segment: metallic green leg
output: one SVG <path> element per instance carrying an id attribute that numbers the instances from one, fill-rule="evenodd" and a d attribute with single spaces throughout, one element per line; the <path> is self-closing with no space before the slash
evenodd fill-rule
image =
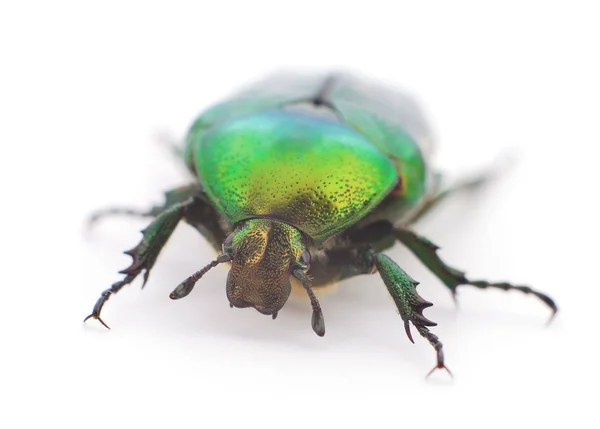
<path id="1" fill-rule="evenodd" d="M 91 314 L 84 319 L 84 322 L 91 318 L 99 320 L 105 327 L 109 328 L 106 324 L 99 316 L 104 305 L 112 294 L 116 293 L 124 286 L 131 283 L 144 270 L 143 285 L 147 282 L 150 271 L 163 247 L 188 209 L 192 208 L 198 200 L 189 197 L 186 201 L 174 204 L 166 210 L 159 214 L 156 218 L 146 229 L 142 230 L 143 237 L 139 244 L 134 248 L 123 253 L 131 256 L 133 260 L 130 266 L 119 272 L 125 275 L 124 279 L 115 283 L 108 289 L 103 292 L 95 305 Z"/>
<path id="2" fill-rule="evenodd" d="M 403 229 L 394 229 L 394 234 L 396 238 L 411 250 L 423 264 L 437 276 L 451 291 L 455 298 L 457 287 L 461 285 L 471 285 L 482 289 L 487 288 L 493 288 L 505 290 L 516 290 L 528 294 L 532 294 L 544 302 L 553 312 L 551 318 L 552 319 L 558 310 L 556 305 L 552 298 L 545 294 L 535 290 L 527 286 L 518 286 L 505 282 L 491 282 L 483 280 L 471 280 L 466 277 L 465 273 L 447 265 L 441 260 L 437 253 L 438 247 L 426 238 L 418 235 L 411 230 Z"/>
<path id="3" fill-rule="evenodd" d="M 437 355 L 437 364 L 428 375 L 432 373 L 435 369 L 445 369 L 452 375 L 444 363 L 443 346 L 438 337 L 429 331 L 428 327 L 436 326 L 437 324 L 424 317 L 422 313 L 425 308 L 432 306 L 432 303 L 425 300 L 417 293 L 416 287 L 419 283 L 414 280 L 405 272 L 391 259 L 387 256 L 383 254 L 378 254 L 374 256 L 374 263 L 378 270 L 380 275 L 395 303 L 404 322 L 406 333 L 410 341 L 414 343 L 410 329 L 409 322 L 413 324 L 418 331 L 433 347 L 436 351 Z"/>

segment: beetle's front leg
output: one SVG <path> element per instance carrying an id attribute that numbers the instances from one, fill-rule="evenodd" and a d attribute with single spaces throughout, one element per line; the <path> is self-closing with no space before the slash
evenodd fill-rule
<path id="1" fill-rule="evenodd" d="M 94 306 L 92 313 L 85 318 L 84 322 L 91 318 L 99 320 L 105 327 L 110 328 L 100 317 L 101 310 L 112 294 L 116 293 L 124 286 L 131 283 L 140 274 L 144 271 L 143 282 L 144 286 L 148 278 L 149 274 L 160 252 L 175 229 L 179 222 L 185 215 L 187 211 L 194 207 L 198 200 L 192 197 L 185 201 L 175 204 L 166 210 L 159 214 L 156 218 L 146 229 L 142 230 L 143 238 L 136 247 L 123 253 L 132 257 L 132 262 L 130 266 L 119 272 L 125 275 L 125 278 L 115 283 L 108 289 L 103 292 Z"/>
<path id="2" fill-rule="evenodd" d="M 414 280 L 404 271 L 390 258 L 383 254 L 378 254 L 373 256 L 376 267 L 399 311 L 401 317 L 404 322 L 405 330 L 410 341 L 414 343 L 410 329 L 409 323 L 412 323 L 420 334 L 430 343 L 435 350 L 437 355 L 437 361 L 436 366 L 429 372 L 428 376 L 436 369 L 445 369 L 451 376 L 452 374 L 445 365 L 444 361 L 443 346 L 438 337 L 429 331 L 428 327 L 436 326 L 437 324 L 423 316 L 423 310 L 433 305 L 433 304 L 423 299 L 416 291 L 416 287 L 419 283 Z"/>
<path id="3" fill-rule="evenodd" d="M 414 343 L 410 329 L 410 322 L 421 335 L 429 341 L 436 351 L 437 355 L 437 365 L 428 375 L 436 369 L 445 369 L 449 372 L 444 363 L 443 347 L 437 336 L 430 332 L 428 328 L 437 324 L 423 316 L 423 310 L 433 305 L 421 297 L 416 290 L 418 283 L 414 280 L 387 256 L 374 250 L 374 246 L 365 244 L 356 244 L 360 239 L 368 236 L 372 238 L 378 237 L 390 231 L 380 224 L 352 236 L 355 245 L 336 247 L 326 250 L 324 258 L 313 258 L 309 274 L 314 277 L 313 286 L 323 286 L 333 281 L 337 281 L 358 275 L 379 273 L 396 305 L 404 324 L 406 333 L 410 341 Z"/>
<path id="4" fill-rule="evenodd" d="M 396 228 L 393 233 L 397 239 L 409 248 L 413 254 L 449 288 L 455 298 L 457 287 L 461 285 L 469 285 L 480 288 L 492 288 L 501 289 L 506 291 L 515 290 L 528 294 L 534 295 L 547 305 L 552 311 L 551 321 L 558 309 L 552 298 L 545 294 L 535 290 L 527 286 L 515 285 L 505 282 L 491 282 L 484 280 L 471 280 L 466 277 L 465 273 L 449 266 L 443 262 L 437 253 L 438 247 L 426 238 L 418 235 L 409 229 Z"/>

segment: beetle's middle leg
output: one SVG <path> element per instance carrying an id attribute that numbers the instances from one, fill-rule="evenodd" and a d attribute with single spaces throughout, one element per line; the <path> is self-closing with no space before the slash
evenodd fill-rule
<path id="1" fill-rule="evenodd" d="M 410 341 L 414 343 L 410 329 L 409 321 L 417 330 L 431 345 L 436 350 L 437 360 L 436 366 L 429 372 L 428 376 L 436 369 L 444 369 L 451 375 L 450 370 L 446 367 L 444 362 L 443 345 L 435 334 L 430 332 L 429 327 L 438 325 L 427 318 L 423 315 L 423 310 L 433 305 L 432 303 L 425 300 L 417 293 L 416 288 L 419 283 L 413 279 L 395 263 L 392 259 L 382 253 L 374 255 L 374 262 L 377 269 L 398 309 L 401 317 L 404 322 L 405 331 Z"/>
<path id="2" fill-rule="evenodd" d="M 547 305 L 552 311 L 552 319 L 558 310 L 554 300 L 547 295 L 531 288 L 527 286 L 515 285 L 505 282 L 491 282 L 484 280 L 472 280 L 466 277 L 464 272 L 451 267 L 442 261 L 437 253 L 438 247 L 428 239 L 418 235 L 414 232 L 410 230 L 401 228 L 394 228 L 393 233 L 396 238 L 401 242 L 431 271 L 447 286 L 455 297 L 457 287 L 463 285 L 470 285 L 481 289 L 488 288 L 494 288 L 507 291 L 512 290 L 516 290 L 528 294 L 534 295 Z"/>

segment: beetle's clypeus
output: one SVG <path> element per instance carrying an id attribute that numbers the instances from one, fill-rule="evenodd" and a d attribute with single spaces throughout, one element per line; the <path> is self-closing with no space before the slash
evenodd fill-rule
<path id="1" fill-rule="evenodd" d="M 436 245 L 408 228 L 450 194 L 477 187 L 486 180 L 483 175 L 449 188 L 441 187 L 440 175 L 429 166 L 432 141 L 430 131 L 418 107 L 410 97 L 348 75 L 298 76 L 285 74 L 271 77 L 203 112 L 189 129 L 182 158 L 195 178 L 194 182 L 167 192 L 164 205 L 145 211 L 118 208 L 99 211 L 92 219 L 108 214 L 135 214 L 154 218 L 136 247 L 126 252 L 133 260 L 130 266 L 120 272 L 126 276 L 103 292 L 87 319 L 94 318 L 106 326 L 100 317 L 102 308 L 110 296 L 144 272 L 144 284 L 160 252 L 181 219 L 196 228 L 220 253 L 216 259 L 178 285 L 169 296 L 177 300 L 189 294 L 198 280 L 211 268 L 226 261 L 231 265 L 225 289 L 231 307 L 253 307 L 261 313 L 275 318 L 290 294 L 292 277 L 297 279 L 307 291 L 313 309 L 312 328 L 321 337 L 325 332 L 323 313 L 313 290 L 356 275 L 379 273 L 398 309 L 409 339 L 413 341 L 409 323 L 436 349 L 437 367 L 446 369 L 441 341 L 428 328 L 437 325 L 423 316 L 423 310 L 432 305 L 416 292 L 417 283 L 392 260 L 382 252 L 399 240 L 455 294 L 460 285 L 520 291 L 538 296 L 556 314 L 557 308 L 551 297 L 528 287 L 470 279 L 462 272 L 447 265 L 439 258 Z"/>

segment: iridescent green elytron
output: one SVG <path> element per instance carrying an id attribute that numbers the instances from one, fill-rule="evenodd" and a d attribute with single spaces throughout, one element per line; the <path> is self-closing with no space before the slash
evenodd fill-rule
<path id="1" fill-rule="evenodd" d="M 255 217 L 263 217 L 282 220 L 294 226 L 316 240 L 322 240 L 356 222 L 381 201 L 398 182 L 398 175 L 391 160 L 361 134 L 338 123 L 294 112 L 275 110 L 239 117 L 223 123 L 197 141 L 194 153 L 197 172 L 207 194 L 225 217 L 232 223 Z"/>
<path id="2" fill-rule="evenodd" d="M 103 292 L 88 317 L 102 321 L 100 314 L 109 297 L 144 272 L 144 283 L 161 250 L 181 219 L 196 228 L 219 253 L 217 258 L 179 284 L 169 296 L 173 299 L 185 298 L 209 269 L 226 262 L 231 264 L 226 287 L 226 295 L 231 307 L 250 307 L 275 319 L 290 295 L 292 277 L 300 282 L 308 295 L 313 312 L 312 328 L 320 337 L 326 333 L 323 312 L 313 290 L 357 275 L 379 273 L 401 316 L 407 335 L 412 342 L 411 324 L 436 350 L 436 368 L 446 369 L 441 341 L 428 329 L 436 324 L 425 317 L 422 311 L 432 305 L 415 291 L 418 283 L 388 256 L 382 253 L 396 242 L 402 243 L 454 293 L 460 285 L 520 291 L 538 297 L 556 314 L 557 307 L 549 296 L 525 286 L 469 279 L 463 272 L 445 264 L 437 253 L 438 247 L 409 228 L 449 195 L 476 188 L 486 181 L 483 175 L 448 188 L 441 187 L 440 176 L 430 165 L 431 132 L 418 106 L 408 95 L 347 75 L 316 76 L 284 75 L 270 77 L 204 111 L 190 128 L 183 151 L 183 161 L 196 179 L 192 183 L 167 192 L 165 204 L 142 212 L 130 209 L 113 209 L 97 213 L 93 220 L 105 214 L 136 214 L 155 218 L 144 231 L 142 241 L 127 253 L 133 260 L 130 266 L 120 272 L 126 276 Z"/>

